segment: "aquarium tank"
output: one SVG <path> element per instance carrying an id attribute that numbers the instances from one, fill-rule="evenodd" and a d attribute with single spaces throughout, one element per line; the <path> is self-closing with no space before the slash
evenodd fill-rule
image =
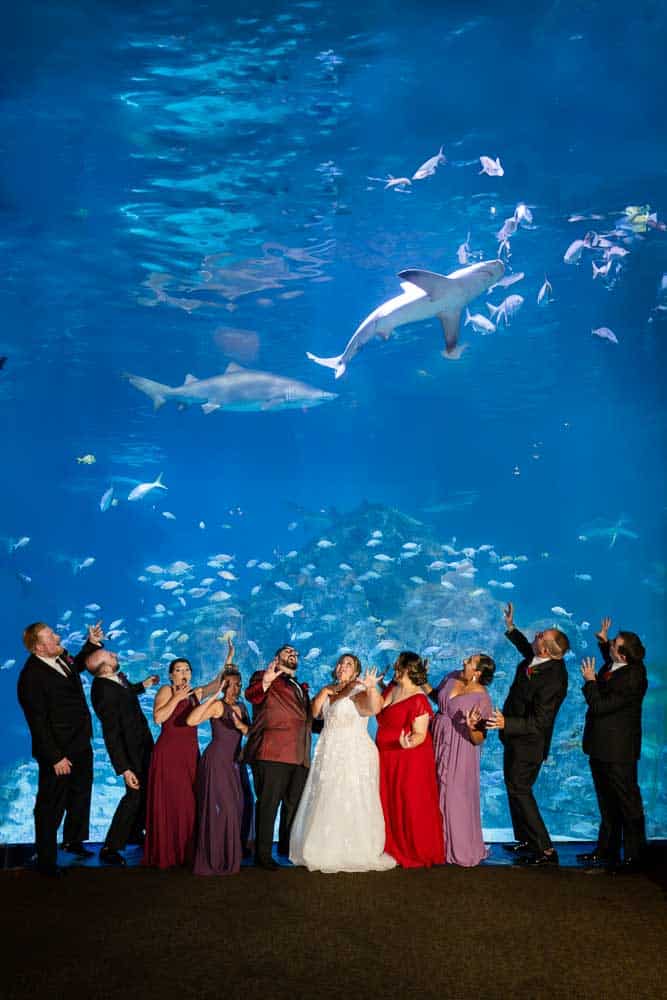
<path id="1" fill-rule="evenodd" d="M 159 673 L 178 655 L 192 660 L 195 683 L 219 671 L 231 635 L 245 683 L 287 641 L 301 652 L 300 678 L 317 690 L 342 651 L 354 651 L 365 665 L 389 671 L 398 651 L 412 648 L 427 657 L 434 684 L 472 652 L 489 652 L 498 662 L 490 696 L 501 707 L 518 659 L 504 635 L 503 608 L 511 600 L 518 626 L 528 633 L 555 624 L 570 636 L 569 689 L 536 790 L 550 831 L 559 838 L 595 839 L 599 814 L 582 740 L 581 658 L 597 653 L 595 634 L 603 617 L 642 636 L 649 678 L 640 777 L 650 837 L 667 836 L 665 777 L 665 483 L 667 324 L 667 176 L 663 150 L 666 13 L 655 4 L 614 2 L 519 4 L 289 0 L 32 2 L 3 12 L 0 112 L 1 323 L 0 686 L 4 709 L 0 753 L 0 837 L 4 843 L 31 842 L 37 770 L 16 691 L 25 625 L 41 620 L 57 628 L 72 655 L 99 619 L 131 680 Z M 490 732 L 482 750 L 482 819 L 489 840 L 511 835 L 499 739 Z M 121 791 L 95 721 L 95 776 L 91 837 L 101 840 Z M 141 699 L 149 718 L 155 688 Z"/>

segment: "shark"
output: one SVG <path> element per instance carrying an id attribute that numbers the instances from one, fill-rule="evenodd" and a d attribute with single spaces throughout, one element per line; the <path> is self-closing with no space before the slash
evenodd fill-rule
<path id="1" fill-rule="evenodd" d="M 272 373 L 248 369 L 231 362 L 223 374 L 200 380 L 191 374 L 187 374 L 182 385 L 173 387 L 136 375 L 124 372 L 124 376 L 136 388 L 151 398 L 156 411 L 168 401 L 174 401 L 182 408 L 189 405 L 199 405 L 206 415 L 218 410 L 246 412 L 310 408 L 337 398 L 337 394 L 326 392 L 302 382 Z"/>
<path id="2" fill-rule="evenodd" d="M 478 262 L 445 275 L 415 268 L 400 271 L 402 294 L 388 300 L 380 305 L 363 320 L 350 339 L 342 354 L 324 359 L 307 351 L 307 357 L 315 363 L 334 370 L 336 380 L 344 374 L 351 360 L 368 342 L 377 337 L 388 340 L 394 329 L 405 324 L 438 317 L 442 325 L 445 341 L 444 356 L 451 359 L 459 358 L 463 350 L 458 344 L 462 310 L 503 276 L 505 269 L 502 260 Z"/>

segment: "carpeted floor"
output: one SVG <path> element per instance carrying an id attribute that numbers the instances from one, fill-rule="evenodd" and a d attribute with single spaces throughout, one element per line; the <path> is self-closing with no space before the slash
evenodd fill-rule
<path id="1" fill-rule="evenodd" d="M 660 874 L 627 876 L 587 875 L 578 870 L 532 871 L 485 866 L 470 871 L 454 868 L 327 876 L 291 868 L 272 873 L 246 867 L 237 877 L 203 879 L 184 872 L 161 873 L 140 869 L 73 869 L 62 880 L 48 880 L 26 870 L 1 872 L 4 997 L 37 998 L 210 998 L 375 998 L 568 998 L 653 998 L 667 996 L 661 959 L 667 938 L 667 909 Z"/>

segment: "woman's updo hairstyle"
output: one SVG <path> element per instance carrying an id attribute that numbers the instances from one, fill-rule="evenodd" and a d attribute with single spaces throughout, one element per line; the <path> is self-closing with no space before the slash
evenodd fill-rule
<path id="1" fill-rule="evenodd" d="M 492 657 L 486 654 L 479 654 L 479 657 L 476 669 L 479 671 L 479 683 L 484 686 L 488 686 L 492 681 L 495 673 L 496 665 Z"/>
<path id="2" fill-rule="evenodd" d="M 187 665 L 192 673 L 192 666 L 190 662 L 187 658 L 183 657 L 178 657 L 170 662 L 168 669 L 169 674 L 172 675 L 176 666 L 182 663 Z"/>
<path id="3" fill-rule="evenodd" d="M 400 674 L 406 673 L 410 681 L 418 687 L 426 683 L 428 671 L 427 666 L 429 660 L 422 659 L 417 653 L 410 651 L 403 651 L 398 656 L 394 666 L 395 673 Z"/>

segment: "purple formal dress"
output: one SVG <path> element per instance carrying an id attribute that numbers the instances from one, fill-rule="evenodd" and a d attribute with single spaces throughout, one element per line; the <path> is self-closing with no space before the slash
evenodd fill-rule
<path id="1" fill-rule="evenodd" d="M 460 678 L 457 671 L 446 676 L 436 690 L 439 708 L 432 724 L 440 807 L 443 818 L 447 863 L 468 867 L 476 866 L 489 855 L 483 840 L 480 810 L 480 747 L 472 743 L 469 737 L 465 720 L 466 711 L 476 706 L 485 720 L 492 712 L 491 700 L 486 692 L 476 692 L 450 697 L 454 682 Z"/>
<path id="2" fill-rule="evenodd" d="M 200 875 L 222 875 L 237 873 L 240 869 L 242 853 L 241 838 L 241 824 L 244 804 L 239 768 L 237 760 L 242 735 L 233 723 L 231 707 L 224 705 L 224 713 L 220 718 L 211 720 L 212 739 L 201 758 L 198 766 L 197 783 L 198 829 L 193 873 Z"/>

